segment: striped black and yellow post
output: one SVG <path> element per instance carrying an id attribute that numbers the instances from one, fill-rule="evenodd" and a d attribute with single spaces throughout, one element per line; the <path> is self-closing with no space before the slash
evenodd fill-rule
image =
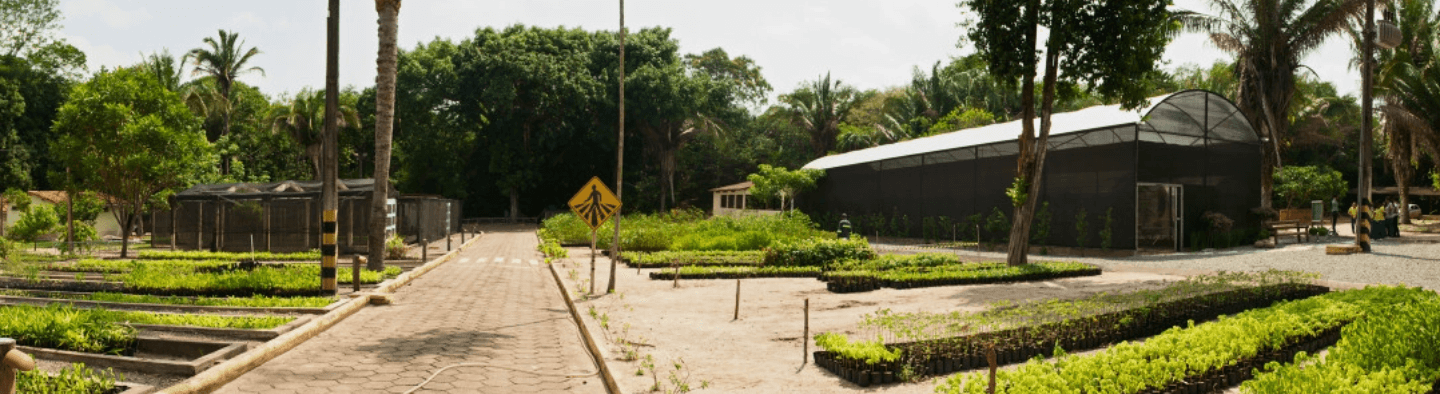
<path id="1" fill-rule="evenodd" d="M 1371 230 L 1370 220 L 1372 211 L 1370 210 L 1368 198 L 1359 208 L 1359 213 L 1356 225 L 1356 232 L 1355 236 L 1356 242 L 1363 252 L 1367 253 L 1371 252 L 1370 236 Z"/>
<path id="2" fill-rule="evenodd" d="M 322 256 L 321 280 L 322 292 L 337 292 L 337 261 L 338 257 L 337 238 L 338 227 L 337 222 L 338 210 L 332 209 L 323 211 L 322 222 L 321 252 Z"/>

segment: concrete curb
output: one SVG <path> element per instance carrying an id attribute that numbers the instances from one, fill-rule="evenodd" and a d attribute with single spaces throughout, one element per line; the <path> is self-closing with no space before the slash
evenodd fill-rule
<path id="1" fill-rule="evenodd" d="M 609 369 L 604 356 L 598 348 L 586 325 L 573 301 L 570 297 L 567 288 L 561 279 L 553 263 L 547 265 L 569 310 L 571 315 L 580 331 L 591 356 L 597 365 L 602 379 L 606 387 L 607 392 L 611 394 L 623 394 Z"/>
<path id="2" fill-rule="evenodd" d="M 302 326 L 265 343 L 249 351 L 228 360 L 186 380 L 157 392 L 157 394 L 185 394 L 213 392 L 229 382 L 300 345 L 362 309 L 370 303 L 370 297 L 358 297 L 347 301 L 326 314 L 319 316 Z M 422 266 L 401 275 L 376 289 L 376 293 L 389 293 L 450 260 L 461 251 L 483 236 L 483 232 L 452 251 L 434 259 Z"/>

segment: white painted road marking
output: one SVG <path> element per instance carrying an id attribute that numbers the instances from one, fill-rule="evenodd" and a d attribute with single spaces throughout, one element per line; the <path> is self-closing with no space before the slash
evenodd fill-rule
<path id="1" fill-rule="evenodd" d="M 538 265 L 538 261 L 534 259 L 530 259 L 532 260 L 529 260 L 529 264 L 533 266 L 537 266 Z"/>
<path id="2" fill-rule="evenodd" d="M 515 264 L 522 264 L 522 261 L 519 259 L 512 259 L 512 263 Z"/>
<path id="3" fill-rule="evenodd" d="M 469 262 L 470 259 L 468 258 L 462 258 L 461 257 L 460 262 L 463 263 Z"/>

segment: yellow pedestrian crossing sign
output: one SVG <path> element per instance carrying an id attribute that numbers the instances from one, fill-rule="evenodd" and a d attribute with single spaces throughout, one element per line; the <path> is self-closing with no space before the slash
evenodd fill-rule
<path id="1" fill-rule="evenodd" d="M 621 206 L 621 202 L 598 177 L 592 177 L 568 203 L 572 211 L 594 230 L 616 213 Z"/>

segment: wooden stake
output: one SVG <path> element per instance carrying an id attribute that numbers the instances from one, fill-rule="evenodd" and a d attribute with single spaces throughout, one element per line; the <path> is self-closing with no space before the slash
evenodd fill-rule
<path id="1" fill-rule="evenodd" d="M 809 335 L 809 312 L 810 300 L 806 297 L 804 305 L 804 334 L 801 339 L 803 344 L 803 352 L 802 365 L 807 364 L 809 356 L 808 348 L 808 344 L 810 340 Z"/>
<path id="2" fill-rule="evenodd" d="M 735 304 L 734 315 L 733 320 L 738 320 L 738 314 L 740 305 L 741 287 L 741 280 L 737 278 L 736 281 L 736 291 Z"/>
<path id="3" fill-rule="evenodd" d="M 589 293 L 593 295 L 595 292 L 596 252 L 596 240 L 597 236 L 596 231 L 592 229 L 592 240 L 590 249 L 590 286 Z"/>
<path id="4" fill-rule="evenodd" d="M 678 288 L 678 280 L 680 276 L 679 271 L 678 259 L 673 265 L 673 271 L 674 275 L 673 278 L 673 283 L 672 288 Z"/>
<path id="5" fill-rule="evenodd" d="M 996 382 L 997 360 L 994 343 L 986 343 L 986 358 L 989 366 L 988 385 L 987 393 L 991 394 L 995 394 Z"/>

